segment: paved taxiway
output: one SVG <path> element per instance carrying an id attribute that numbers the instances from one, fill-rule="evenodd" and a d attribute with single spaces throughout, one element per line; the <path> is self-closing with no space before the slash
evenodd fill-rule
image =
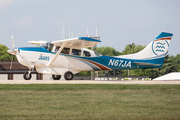
<path id="1" fill-rule="evenodd" d="M 103 81 L 87 80 L 73 80 L 69 81 L 63 80 L 57 80 L 59 81 L 55 80 L 27 80 L 29 81 L 25 80 L 0 80 L 0 84 L 180 84 L 180 81 Z"/>

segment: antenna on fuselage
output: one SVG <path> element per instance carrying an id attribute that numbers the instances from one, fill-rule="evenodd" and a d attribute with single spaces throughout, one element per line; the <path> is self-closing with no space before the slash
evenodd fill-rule
<path id="1" fill-rule="evenodd" d="M 65 26 L 63 26 L 63 40 L 65 37 Z"/>
<path id="2" fill-rule="evenodd" d="M 99 37 L 99 19 L 98 21 L 98 26 L 96 28 L 96 36 Z"/>
<path id="3" fill-rule="evenodd" d="M 69 29 L 69 38 L 71 38 L 71 31 Z"/>
<path id="4" fill-rule="evenodd" d="M 63 36 L 62 35 L 63 33 L 61 29 L 61 40 Z"/>
<path id="5" fill-rule="evenodd" d="M 15 49 L 14 41 L 13 34 L 11 38 L 12 38 L 12 48 Z M 10 71 L 12 68 L 12 64 L 14 55 L 12 55 L 11 63 L 10 67 Z"/>
<path id="6" fill-rule="evenodd" d="M 66 35 L 66 23 L 65 26 L 65 40 L 67 38 Z"/>
<path id="7" fill-rule="evenodd" d="M 87 26 L 87 37 L 89 37 L 88 31 L 89 33 L 89 28 Z"/>

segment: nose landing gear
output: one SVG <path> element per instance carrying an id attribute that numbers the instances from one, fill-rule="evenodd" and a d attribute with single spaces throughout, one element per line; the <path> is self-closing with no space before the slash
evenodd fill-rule
<path id="1" fill-rule="evenodd" d="M 32 76 L 31 74 L 32 70 L 30 69 L 28 72 L 24 73 L 23 78 L 26 80 L 30 80 Z"/>

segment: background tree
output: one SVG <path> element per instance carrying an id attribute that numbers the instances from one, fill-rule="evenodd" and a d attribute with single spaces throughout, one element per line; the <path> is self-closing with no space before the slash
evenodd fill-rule
<path id="1" fill-rule="evenodd" d="M 157 69 L 160 71 L 159 77 L 160 76 L 167 74 L 171 72 L 176 72 L 179 70 L 175 67 L 175 63 L 174 65 L 172 61 L 174 60 L 170 57 L 168 56 L 170 55 L 167 55 L 164 60 L 163 67 Z"/>
<path id="2" fill-rule="evenodd" d="M 116 50 L 112 47 L 107 47 L 109 46 L 103 47 L 105 46 L 101 47 L 97 47 L 96 51 L 99 53 L 103 54 L 101 55 L 112 56 L 117 56 L 122 54 L 122 53 Z"/>
<path id="3" fill-rule="evenodd" d="M 77 76 L 90 76 L 91 74 L 91 72 L 89 71 L 84 71 L 80 72 L 74 75 Z"/>
<path id="4" fill-rule="evenodd" d="M 126 45 L 125 49 L 122 51 L 122 55 L 131 54 L 136 53 L 140 51 L 146 47 L 147 46 L 137 45 L 136 45 L 134 43 Z"/>
<path id="5" fill-rule="evenodd" d="M 12 59 L 12 55 L 7 52 L 7 50 L 9 50 L 7 46 L 0 44 L 0 60 L 11 60 Z"/>
<path id="6" fill-rule="evenodd" d="M 174 55 L 170 56 L 170 58 L 172 63 L 175 67 L 176 69 L 176 71 L 180 72 L 180 54 L 175 55 L 177 56 L 172 56 Z"/>

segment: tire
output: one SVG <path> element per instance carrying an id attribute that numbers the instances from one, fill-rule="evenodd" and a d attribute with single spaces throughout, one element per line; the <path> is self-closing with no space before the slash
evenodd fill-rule
<path id="1" fill-rule="evenodd" d="M 52 75 L 53 80 L 60 80 L 61 76 L 62 75 Z"/>
<path id="2" fill-rule="evenodd" d="M 68 71 L 66 73 L 65 71 L 64 78 L 67 80 L 72 80 L 74 76 L 72 72 Z"/>
<path id="3" fill-rule="evenodd" d="M 30 72 L 30 75 L 29 72 L 25 72 L 27 73 L 24 73 L 23 78 L 26 80 L 30 80 L 32 76 Z"/>

